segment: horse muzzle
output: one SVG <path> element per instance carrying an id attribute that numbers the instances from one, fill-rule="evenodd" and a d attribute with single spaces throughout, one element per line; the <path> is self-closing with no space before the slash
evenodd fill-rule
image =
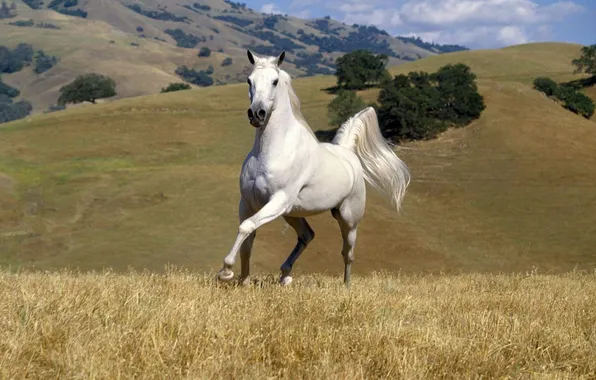
<path id="1" fill-rule="evenodd" d="M 250 123 L 253 127 L 257 128 L 262 127 L 266 124 L 268 114 L 267 113 L 264 109 L 260 109 L 255 112 L 250 107 L 247 111 L 247 115 Z"/>

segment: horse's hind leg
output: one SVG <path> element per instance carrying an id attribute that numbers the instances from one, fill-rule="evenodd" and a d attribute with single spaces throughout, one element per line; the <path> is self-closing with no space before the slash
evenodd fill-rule
<path id="1" fill-rule="evenodd" d="M 293 265 L 309 243 L 314 239 L 315 233 L 304 218 L 284 217 L 285 221 L 296 231 L 297 237 L 297 243 L 295 247 L 281 267 L 281 273 L 280 282 L 284 285 L 288 285 L 292 282 L 292 278 L 290 275 Z"/>
<path id="2" fill-rule="evenodd" d="M 360 197 L 356 197 L 345 201 L 339 206 L 341 207 L 332 210 L 332 214 L 339 224 L 343 240 L 342 254 L 345 266 L 344 269 L 344 284 L 349 287 L 350 283 L 351 273 L 351 266 L 354 260 L 354 251 L 357 235 L 357 229 L 364 212 L 364 193 L 362 193 Z"/>

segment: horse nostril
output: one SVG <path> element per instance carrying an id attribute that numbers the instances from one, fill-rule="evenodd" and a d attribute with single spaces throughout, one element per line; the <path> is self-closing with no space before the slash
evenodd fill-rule
<path id="1" fill-rule="evenodd" d="M 254 115 L 252 109 L 249 108 L 247 112 L 248 116 L 249 119 L 253 119 L 254 117 Z"/>
<path id="2" fill-rule="evenodd" d="M 264 120 L 266 117 L 266 111 L 262 109 L 258 111 L 257 116 L 262 120 Z"/>

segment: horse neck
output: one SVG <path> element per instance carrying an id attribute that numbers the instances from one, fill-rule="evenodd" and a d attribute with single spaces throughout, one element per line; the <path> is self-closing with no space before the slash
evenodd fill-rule
<path id="1" fill-rule="evenodd" d="M 293 113 L 288 93 L 284 91 L 280 95 L 275 108 L 270 117 L 266 128 L 258 128 L 255 138 L 253 149 L 260 153 L 270 154 L 271 153 L 283 153 L 284 148 L 289 148 L 287 144 L 296 145 L 303 145 L 318 141 L 310 139 L 310 135 L 307 130 L 303 127 Z"/>

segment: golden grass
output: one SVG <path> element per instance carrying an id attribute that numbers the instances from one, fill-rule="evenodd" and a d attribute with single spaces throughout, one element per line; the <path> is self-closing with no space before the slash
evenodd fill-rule
<path id="1" fill-rule="evenodd" d="M 339 277 L 311 276 L 301 278 L 285 289 L 266 279 L 261 279 L 248 288 L 215 285 L 213 275 L 197 275 L 169 268 L 164 274 L 130 273 L 120 275 L 109 272 L 90 274 L 68 273 L 0 273 L 0 378 L 121 379 L 227 378 L 358 379 L 388 378 L 397 379 L 471 379 L 488 378 L 593 379 L 596 373 L 596 273 L 573 272 L 555 276 L 535 273 L 491 275 L 394 276 L 375 274 L 365 278 L 355 276 L 350 291 L 344 288 Z"/>

